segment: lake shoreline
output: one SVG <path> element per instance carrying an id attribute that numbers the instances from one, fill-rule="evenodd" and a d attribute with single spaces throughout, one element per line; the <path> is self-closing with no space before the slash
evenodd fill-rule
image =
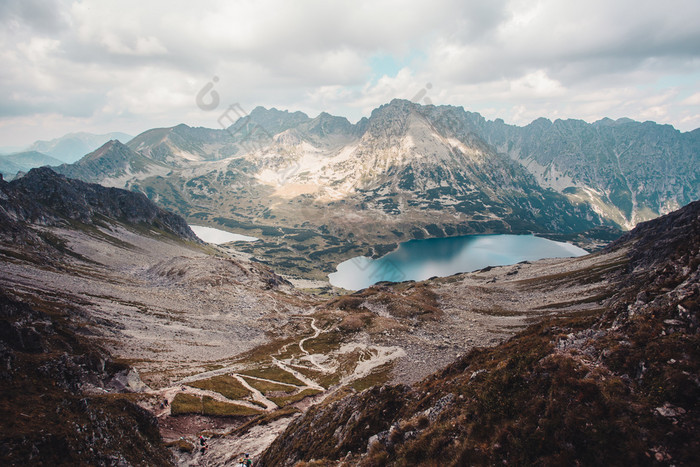
<path id="1" fill-rule="evenodd" d="M 586 255 L 590 253 L 572 243 L 556 241 L 531 233 L 519 235 L 495 233 L 419 239 L 413 239 L 399 243 L 395 249 L 378 258 L 363 256 L 354 257 L 337 264 L 335 272 L 328 274 L 328 281 L 332 286 L 350 290 L 360 290 L 379 282 L 401 282 L 407 280 L 421 281 L 433 277 L 444 277 L 458 273 L 472 272 L 489 266 L 504 266 L 516 264 L 523 261 L 534 261 L 547 258 L 573 257 Z"/>

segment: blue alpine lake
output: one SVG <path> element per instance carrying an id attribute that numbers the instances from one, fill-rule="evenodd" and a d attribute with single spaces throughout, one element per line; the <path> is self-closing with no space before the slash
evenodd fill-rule
<path id="1" fill-rule="evenodd" d="M 329 274 L 329 280 L 332 285 L 349 290 L 360 290 L 382 281 L 398 282 L 408 280 L 421 281 L 434 276 L 445 277 L 456 273 L 473 271 L 489 266 L 511 265 L 523 261 L 532 261 L 545 258 L 566 257 L 575 257 L 589 254 L 586 250 L 571 244 L 554 241 L 531 235 L 472 235 L 468 236 L 414 240 L 402 243 L 396 250 L 378 259 L 371 259 L 364 256 L 359 256 L 343 262 L 337 266 L 337 272 Z"/>

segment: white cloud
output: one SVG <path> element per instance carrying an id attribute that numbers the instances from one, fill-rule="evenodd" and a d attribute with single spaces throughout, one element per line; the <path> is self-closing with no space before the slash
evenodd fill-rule
<path id="1" fill-rule="evenodd" d="M 550 98 L 563 96 L 566 91 L 560 82 L 550 78 L 544 70 L 538 70 L 534 72 L 529 73 L 518 79 L 511 81 L 510 86 L 512 98 Z"/>
<path id="2" fill-rule="evenodd" d="M 698 92 L 694 94 L 681 101 L 681 104 L 687 106 L 700 106 L 700 92 Z"/>
<path id="3" fill-rule="evenodd" d="M 481 111 L 486 117 L 524 124 L 537 117 L 598 119 L 605 116 L 655 119 L 688 130 L 698 126 L 700 74 L 700 3 L 691 0 L 674 2 L 672 6 L 654 1 L 602 1 L 517 0 L 485 2 L 442 0 L 432 2 L 377 0 L 337 2 L 263 0 L 259 1 L 137 1 L 5 0 L 0 6 L 0 87 L 0 140 L 5 145 L 27 143 L 67 127 L 56 115 L 76 126 L 70 132 L 97 126 L 101 131 L 145 129 L 158 125 L 185 123 L 215 126 L 214 116 L 195 107 L 194 96 L 215 74 L 222 105 L 239 102 L 249 109 L 259 105 L 302 110 L 313 115 L 325 110 L 355 120 L 395 97 L 411 99 L 423 89 L 432 103 L 462 105 L 468 110 Z M 379 54 L 394 57 L 402 67 L 395 76 L 375 77 L 371 59 Z"/>

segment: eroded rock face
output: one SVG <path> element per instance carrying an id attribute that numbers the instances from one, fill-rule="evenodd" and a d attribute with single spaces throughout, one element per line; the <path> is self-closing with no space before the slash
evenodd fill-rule
<path id="1" fill-rule="evenodd" d="M 100 216 L 129 223 L 133 225 L 144 224 L 164 230 L 188 240 L 199 241 L 183 219 L 158 207 L 141 194 L 114 188 L 109 188 L 72 179 L 57 174 L 47 167 L 32 170 L 20 179 L 0 185 L 3 195 L 0 201 L 0 218 L 7 223 L 2 230 L 8 229 L 11 224 L 18 222 L 30 222 L 35 224 L 52 225 L 60 224 L 68 220 L 76 220 L 90 225 L 99 220 Z"/>
<path id="2" fill-rule="evenodd" d="M 408 386 L 384 386 L 369 389 L 356 396 L 342 399 L 338 401 L 311 408 L 303 418 L 292 423 L 285 432 L 260 458 L 261 465 L 294 465 L 297 461 L 324 457 L 340 459 L 350 454 L 364 452 L 371 437 L 389 429 L 393 418 L 397 413 L 408 392 Z"/>
<path id="3" fill-rule="evenodd" d="M 2 367 L 0 390 L 4 401 L 0 406 L 0 418 L 3 428 L 0 437 L 0 462 L 4 465 L 172 465 L 171 456 L 162 445 L 157 421 L 151 413 L 109 391 L 139 389 L 137 376 L 132 369 L 114 363 L 106 352 L 75 331 L 69 313 L 59 316 L 46 314 L 3 293 L 0 297 L 0 360 Z M 123 387 L 117 389 L 110 382 L 123 381 Z"/>

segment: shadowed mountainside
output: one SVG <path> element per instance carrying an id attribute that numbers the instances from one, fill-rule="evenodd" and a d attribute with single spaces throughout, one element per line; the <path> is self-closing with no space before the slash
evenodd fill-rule
<path id="1" fill-rule="evenodd" d="M 3 232 L 15 228 L 19 224 L 60 225 L 73 221 L 77 221 L 88 224 L 98 223 L 101 216 L 133 224 L 144 224 L 170 232 L 182 238 L 194 241 L 199 241 L 183 219 L 158 207 L 142 194 L 83 182 L 57 174 L 48 167 L 42 167 L 31 171 L 23 177 L 8 183 L 1 180 L 0 217 Z"/>

